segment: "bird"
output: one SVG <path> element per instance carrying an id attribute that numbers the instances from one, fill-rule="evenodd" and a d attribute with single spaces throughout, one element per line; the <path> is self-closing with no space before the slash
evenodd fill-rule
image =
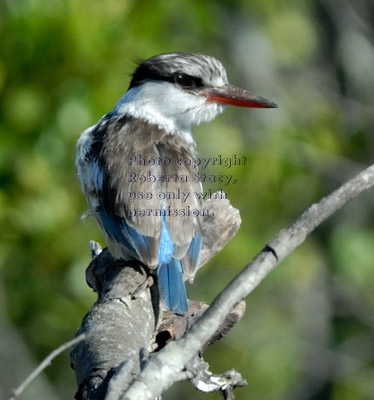
<path id="1" fill-rule="evenodd" d="M 89 206 L 88 215 L 93 215 L 102 231 L 109 251 L 114 259 L 137 260 L 154 272 L 163 308 L 184 316 L 188 308 L 185 281 L 192 282 L 198 269 L 202 244 L 202 218 L 198 211 L 202 209 L 202 199 L 192 195 L 202 191 L 201 181 L 193 178 L 197 168 L 187 161 L 197 158 L 196 142 L 191 130 L 192 126 L 213 120 L 229 105 L 242 107 L 275 108 L 275 103 L 229 83 L 226 71 L 221 62 L 214 57 L 197 53 L 172 52 L 156 55 L 139 63 L 132 75 L 128 89 L 111 111 L 82 133 L 77 143 L 76 164 L 80 184 Z M 183 199 L 178 198 L 175 193 L 186 193 Z"/>

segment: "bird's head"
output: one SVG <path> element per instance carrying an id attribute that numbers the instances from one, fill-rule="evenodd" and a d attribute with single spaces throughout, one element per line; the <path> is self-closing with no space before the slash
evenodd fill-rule
<path id="1" fill-rule="evenodd" d="M 122 113 L 129 112 L 136 117 L 143 118 L 151 122 L 166 125 L 160 121 L 166 122 L 167 130 L 189 130 L 191 126 L 214 119 L 217 115 L 223 111 L 225 105 L 231 105 L 243 107 L 273 108 L 278 106 L 266 99 L 255 95 L 245 90 L 229 84 L 226 72 L 221 62 L 210 56 L 199 54 L 176 52 L 157 55 L 140 63 L 133 74 L 128 91 L 122 99 L 118 102 L 114 111 Z"/>

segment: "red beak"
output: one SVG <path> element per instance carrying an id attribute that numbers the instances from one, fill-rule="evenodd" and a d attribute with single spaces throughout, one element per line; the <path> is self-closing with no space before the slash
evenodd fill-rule
<path id="1" fill-rule="evenodd" d="M 221 104 L 232 105 L 242 107 L 269 108 L 277 108 L 276 104 L 262 97 L 253 94 L 245 90 L 231 85 L 226 86 L 221 88 L 208 88 L 201 90 L 199 94 L 206 97 L 208 102 L 212 102 Z"/>

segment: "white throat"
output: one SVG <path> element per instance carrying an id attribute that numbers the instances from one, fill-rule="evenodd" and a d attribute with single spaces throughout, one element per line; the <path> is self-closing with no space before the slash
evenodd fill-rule
<path id="1" fill-rule="evenodd" d="M 164 81 L 147 81 L 142 84 L 129 90 L 119 101 L 116 105 L 113 111 L 116 114 L 128 114 L 136 118 L 142 119 L 157 126 L 171 134 L 177 134 L 188 143 L 195 143 L 191 131 L 191 126 L 200 124 L 202 122 L 207 122 L 213 119 L 224 110 L 224 106 L 216 103 L 207 103 L 204 97 L 192 94 L 185 91 L 174 84 Z"/>

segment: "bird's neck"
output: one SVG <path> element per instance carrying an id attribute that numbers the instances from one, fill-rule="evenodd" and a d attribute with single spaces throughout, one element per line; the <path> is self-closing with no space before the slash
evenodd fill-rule
<path id="1" fill-rule="evenodd" d="M 112 112 L 112 116 L 120 116 L 127 115 L 154 125 L 163 130 L 169 135 L 174 135 L 178 136 L 185 142 L 190 145 L 195 145 L 195 141 L 193 137 L 191 127 L 206 121 L 210 121 L 223 111 L 223 106 L 212 103 L 207 103 L 205 98 L 184 91 L 169 82 L 159 81 L 146 81 L 140 85 L 132 88 L 119 100 Z"/>
<path id="2" fill-rule="evenodd" d="M 112 116 L 120 116 L 127 115 L 134 118 L 155 126 L 159 129 L 164 130 L 167 134 L 180 136 L 187 144 L 196 144 L 192 134 L 191 125 L 187 123 L 182 124 L 170 113 L 163 104 L 165 99 L 158 98 L 151 96 L 148 92 L 148 96 L 142 95 L 142 91 L 137 88 L 133 88 L 124 95 L 118 102 L 112 112 Z M 169 106 L 172 110 L 172 102 L 169 101 Z"/>

